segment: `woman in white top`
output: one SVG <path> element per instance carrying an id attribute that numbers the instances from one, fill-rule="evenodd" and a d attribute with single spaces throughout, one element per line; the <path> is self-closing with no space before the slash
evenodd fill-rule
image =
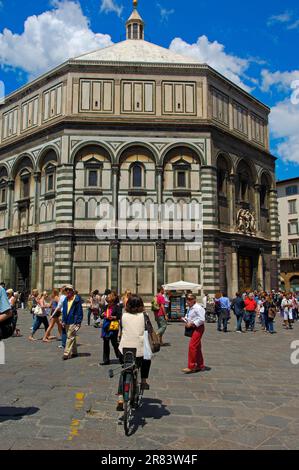
<path id="1" fill-rule="evenodd" d="M 292 294 L 286 294 L 288 295 L 284 296 L 281 304 L 281 308 L 283 309 L 284 319 L 284 327 L 287 329 L 292 329 L 293 314 L 292 305 Z"/>
<path id="2" fill-rule="evenodd" d="M 136 349 L 136 360 L 137 364 L 141 369 L 141 387 L 146 390 L 150 389 L 147 381 L 149 374 L 151 363 L 151 359 L 152 355 L 148 338 L 148 332 L 146 329 L 146 325 L 144 311 L 144 304 L 142 298 L 136 295 L 131 295 L 126 304 L 126 309 L 122 316 L 121 322 L 122 324 L 122 336 L 119 346 L 120 356 L 119 358 L 121 363 L 123 363 L 123 348 L 129 348 Z M 117 411 L 123 411 L 122 379 L 120 378 L 118 393 L 119 399 L 118 397 Z"/>

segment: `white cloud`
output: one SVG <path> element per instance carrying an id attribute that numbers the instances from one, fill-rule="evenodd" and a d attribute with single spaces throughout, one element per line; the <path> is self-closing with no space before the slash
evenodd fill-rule
<path id="1" fill-rule="evenodd" d="M 160 9 L 161 21 L 163 21 L 167 22 L 169 18 L 169 16 L 175 13 L 175 10 L 173 9 L 168 10 L 161 5 L 162 4 L 157 3 L 157 7 Z"/>
<path id="2" fill-rule="evenodd" d="M 197 42 L 193 44 L 189 44 L 180 38 L 175 38 L 171 43 L 169 48 L 174 52 L 197 59 L 202 63 L 206 63 L 218 71 L 233 82 L 244 89 L 249 92 L 253 89 L 244 83 L 243 79 L 248 79 L 245 75 L 246 70 L 249 68 L 250 63 L 250 59 L 243 59 L 233 55 L 227 54 L 223 45 L 216 41 L 212 42 L 204 35 L 198 38 Z"/>
<path id="3" fill-rule="evenodd" d="M 287 29 L 290 30 L 297 29 L 299 26 L 299 19 L 294 19 L 294 13 L 290 11 L 286 11 L 283 13 L 278 15 L 274 15 L 269 18 L 267 24 L 269 26 L 279 23 L 287 25 Z"/>
<path id="4" fill-rule="evenodd" d="M 293 13 L 289 11 L 285 11 L 284 13 L 277 15 L 273 15 L 268 19 L 268 23 L 267 23 L 269 26 L 276 23 L 287 23 L 291 21 Z"/>
<path id="5" fill-rule="evenodd" d="M 262 91 L 267 92 L 269 91 L 271 87 L 277 87 L 278 90 L 284 92 L 290 91 L 291 89 L 292 82 L 299 79 L 299 70 L 288 72 L 283 72 L 277 71 L 273 73 L 265 69 L 261 71 L 262 79 L 262 83 L 261 87 Z"/>
<path id="6" fill-rule="evenodd" d="M 10 30 L 5 28 L 0 35 L 0 65 L 21 69 L 28 73 L 31 79 L 62 63 L 69 58 L 77 56 L 89 51 L 112 45 L 111 36 L 99 33 L 94 33 L 90 28 L 88 19 L 83 14 L 80 4 L 75 1 L 65 0 L 60 1 L 55 0 L 51 3 L 55 8 L 38 15 L 34 15 L 27 18 L 24 24 L 24 32 L 21 34 L 15 34 Z"/>
<path id="7" fill-rule="evenodd" d="M 123 10 L 123 6 L 122 5 L 120 6 L 117 4 L 116 4 L 115 0 L 102 0 L 101 5 L 101 12 L 109 13 L 110 12 L 114 12 L 120 17 L 121 15 Z"/>
<path id="8" fill-rule="evenodd" d="M 299 127 L 299 105 L 292 104 L 290 98 L 288 98 L 278 103 L 272 108 L 270 116 L 270 126 L 274 139 L 279 139 L 279 140 L 276 146 L 276 150 L 279 156 L 285 161 L 299 164 L 299 135 L 298 131 Z"/>

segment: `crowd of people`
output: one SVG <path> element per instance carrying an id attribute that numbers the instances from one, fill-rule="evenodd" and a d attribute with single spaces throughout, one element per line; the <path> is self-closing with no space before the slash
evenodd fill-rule
<path id="1" fill-rule="evenodd" d="M 281 318 L 283 328 L 287 330 L 293 328 L 294 322 L 299 319 L 298 311 L 299 307 L 299 296 L 295 293 L 288 293 L 274 290 L 270 292 L 251 292 L 237 293 L 231 301 L 225 293 L 217 293 L 213 298 L 207 294 L 203 298 L 203 306 L 209 314 L 210 318 L 214 317 L 218 331 L 228 332 L 228 324 L 231 318 L 232 311 L 236 318 L 236 326 L 235 331 L 240 333 L 257 331 L 257 324 L 259 324 L 263 332 L 271 334 L 277 333 L 273 325 Z"/>
<path id="2" fill-rule="evenodd" d="M 39 293 L 38 289 L 33 289 L 28 299 L 27 306 L 32 315 L 32 325 L 29 340 L 36 341 L 35 335 L 41 326 L 44 326 L 43 342 L 47 343 L 56 340 L 62 341 L 58 347 L 63 349 L 63 360 L 68 360 L 78 356 L 77 341 L 77 334 L 83 322 L 83 301 L 87 306 L 87 326 L 91 326 L 91 317 L 95 328 L 101 328 L 101 337 L 103 341 L 103 357 L 100 366 L 110 365 L 110 345 L 112 346 L 116 359 L 123 363 L 123 349 L 128 347 L 137 349 L 137 361 L 141 371 L 141 384 L 144 389 L 149 389 L 148 378 L 151 365 L 152 351 L 149 342 L 149 332 L 154 330 L 147 313 L 142 298 L 128 290 L 120 297 L 115 292 L 108 289 L 101 295 L 99 290 L 92 291 L 86 303 L 72 285 L 65 285 L 60 290 L 54 289 L 50 294 L 46 291 Z M 200 304 L 192 291 L 186 294 L 186 313 L 181 320 L 185 322 L 185 336 L 190 337 L 188 357 L 188 367 L 181 370 L 186 374 L 208 370 L 203 357 L 201 345 L 207 318 L 214 318 L 219 332 L 227 333 L 234 314 L 235 318 L 235 331 L 241 333 L 257 331 L 257 324 L 264 333 L 276 334 L 275 324 L 281 320 L 285 330 L 293 328 L 294 322 L 298 320 L 299 299 L 295 293 L 286 293 L 281 291 L 263 292 L 251 292 L 237 293 L 232 300 L 224 293 L 218 293 L 213 297 L 205 294 Z M 165 292 L 162 286 L 152 300 L 151 307 L 157 325 L 156 332 L 159 347 L 165 345 L 163 338 L 167 328 L 170 314 L 171 292 Z M 18 294 L 11 289 L 4 290 L 3 284 L 1 288 L 4 305 L 0 310 L 1 315 L 7 311 L 7 305 L 17 318 Z M 123 410 L 123 401 L 122 392 L 119 387 L 117 409 Z M 16 327 L 15 335 L 20 336 L 20 330 Z M 51 335 L 56 326 L 56 336 Z"/>

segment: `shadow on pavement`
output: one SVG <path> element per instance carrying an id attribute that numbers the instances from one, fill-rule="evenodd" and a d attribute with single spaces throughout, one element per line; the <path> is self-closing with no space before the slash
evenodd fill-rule
<path id="1" fill-rule="evenodd" d="M 28 407 L 24 408 L 18 407 L 1 407 L 0 405 L 0 423 L 9 420 L 20 420 L 25 416 L 30 416 L 37 413 L 40 409 L 35 407 Z"/>
<path id="2" fill-rule="evenodd" d="M 162 418 L 171 414 L 170 412 L 161 400 L 148 398 L 143 398 L 142 402 L 142 406 L 136 411 L 132 422 L 132 426 L 130 432 L 130 436 L 136 433 L 139 427 L 143 428 L 146 424 L 146 418 L 152 418 L 158 420 Z"/>

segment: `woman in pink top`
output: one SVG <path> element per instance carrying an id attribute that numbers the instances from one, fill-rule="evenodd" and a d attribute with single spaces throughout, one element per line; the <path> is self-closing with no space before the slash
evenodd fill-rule
<path id="1" fill-rule="evenodd" d="M 164 289 L 162 286 L 156 297 L 157 304 L 159 305 L 159 310 L 155 312 L 155 319 L 157 323 L 158 327 L 157 334 L 159 338 L 160 343 L 161 347 L 164 344 L 162 338 L 166 330 L 167 326 L 168 317 L 166 312 L 165 309 L 165 303 L 166 303 L 164 295 Z"/>

